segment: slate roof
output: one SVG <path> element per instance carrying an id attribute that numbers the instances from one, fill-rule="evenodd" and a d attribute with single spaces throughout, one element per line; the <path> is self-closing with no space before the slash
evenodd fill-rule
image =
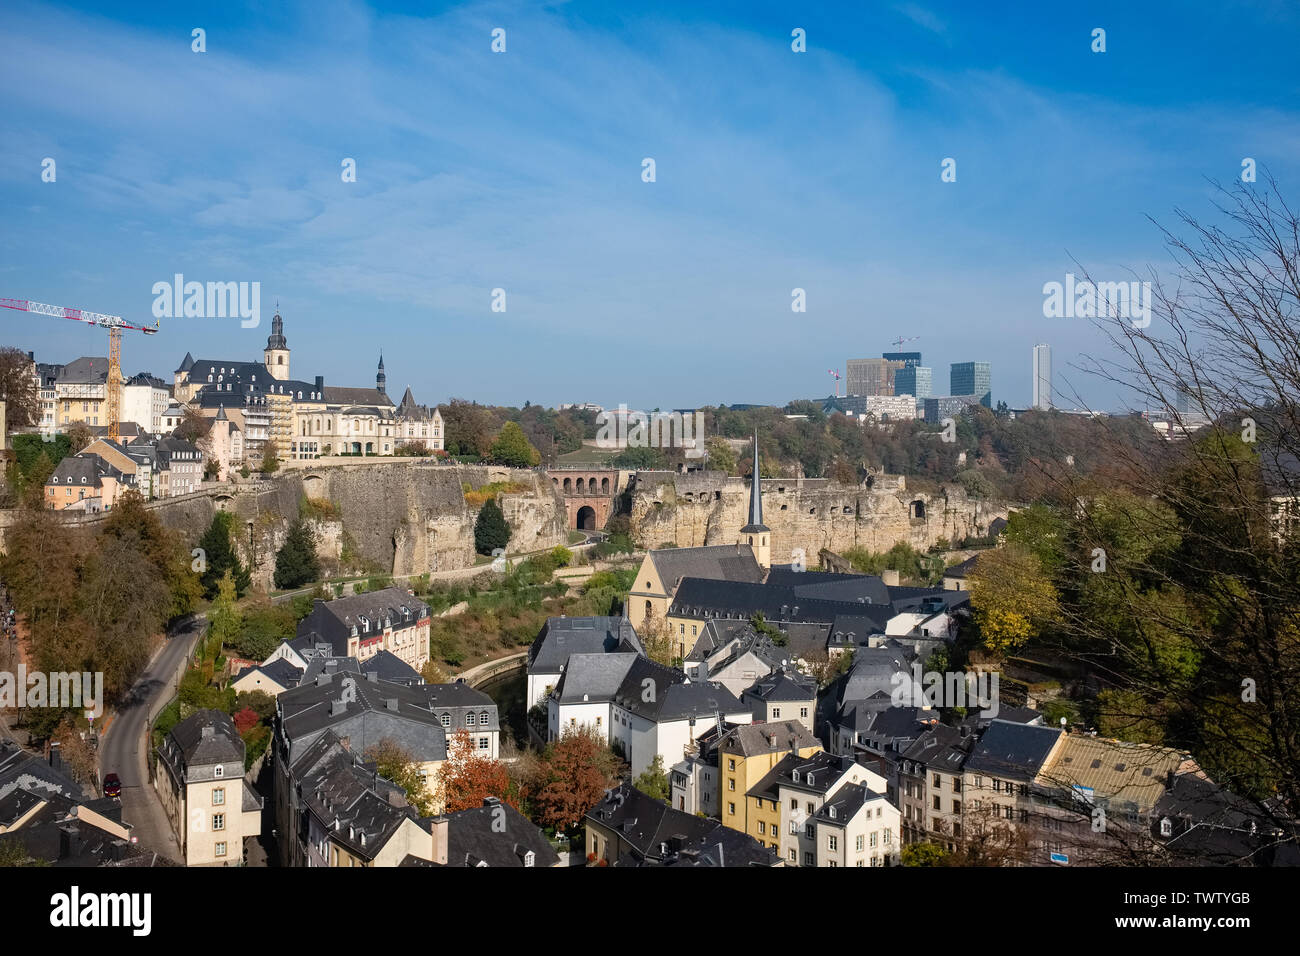
<path id="1" fill-rule="evenodd" d="M 846 648 L 868 645 L 871 636 L 885 633 L 888 622 L 894 615 L 891 604 L 869 606 L 853 613 L 836 615 L 832 622 L 828 636 L 828 646 Z"/>
<path id="2" fill-rule="evenodd" d="M 1153 816 L 1153 835 L 1159 835 L 1159 821 L 1167 817 L 1172 823 L 1172 836 L 1159 838 L 1171 861 L 1182 864 L 1211 865 L 1300 866 L 1300 856 L 1293 822 L 1272 813 L 1269 808 L 1258 805 L 1223 788 L 1200 772 L 1178 773 L 1155 805 Z"/>
<path id="3" fill-rule="evenodd" d="M 280 686 L 287 689 L 297 686 L 303 678 L 304 670 L 295 666 L 284 658 L 277 658 L 268 664 L 256 665 L 246 668 L 237 675 L 236 681 L 256 672 L 260 673 Z"/>
<path id="4" fill-rule="evenodd" d="M 176 724 L 168 735 L 179 751 L 185 767 L 205 766 L 231 762 L 244 763 L 245 747 L 229 715 L 219 710 L 205 708 L 196 711 L 188 717 Z"/>
<path id="5" fill-rule="evenodd" d="M 584 653 L 571 655 L 554 692 L 561 703 L 600 701 L 613 700 L 639 655 L 633 652 L 605 653 Z"/>
<path id="6" fill-rule="evenodd" d="M 798 720 L 784 720 L 766 723 L 741 725 L 734 727 L 721 736 L 717 743 L 717 750 L 732 753 L 737 753 L 747 757 L 758 754 L 795 751 L 809 747 L 821 747 L 820 741 Z"/>
<path id="7" fill-rule="evenodd" d="M 161 379 L 147 372 L 140 372 L 133 376 L 125 382 L 126 385 L 137 386 L 142 386 L 147 385 L 155 388 L 164 389 L 168 388 L 168 384 Z"/>
<path id="8" fill-rule="evenodd" d="M 424 685 L 423 689 L 431 707 L 453 707 L 468 708 L 472 707 L 495 708 L 496 704 L 490 696 L 466 683 L 455 682 L 449 683 Z"/>
<path id="9" fill-rule="evenodd" d="M 852 664 L 849 670 L 835 679 L 823 691 L 818 703 L 822 719 L 838 723 L 852 708 L 881 709 L 891 706 L 896 680 L 895 675 L 909 673 L 910 656 L 905 649 L 881 646 L 876 648 L 860 647 L 855 650 Z"/>
<path id="10" fill-rule="evenodd" d="M 888 805 L 887 797 L 883 794 L 874 793 L 860 784 L 846 783 L 824 802 L 814 815 L 814 819 L 820 823 L 838 827 L 842 827 L 851 822 L 864 807 L 870 807 L 873 812 L 875 803 L 882 802 Z"/>
<path id="11" fill-rule="evenodd" d="M 353 387 L 325 386 L 323 390 L 324 399 L 328 404 L 383 406 L 383 408 L 390 411 L 395 407 L 387 395 L 373 387 Z"/>
<path id="12" fill-rule="evenodd" d="M 746 712 L 747 708 L 729 691 L 719 683 L 705 681 L 689 681 L 681 671 L 638 656 L 633 661 L 613 698 L 616 704 L 628 711 L 653 721 L 672 721 L 694 716 L 698 717 Z M 646 687 L 654 689 L 651 699 L 646 700 Z"/>
<path id="13" fill-rule="evenodd" d="M 751 695 L 767 702 L 792 702 L 816 699 L 818 689 L 818 685 L 815 679 L 788 667 L 783 667 L 760 679 L 745 692 L 746 696 Z"/>
<path id="14" fill-rule="evenodd" d="M 357 637 L 361 640 L 383 637 L 385 620 L 393 630 L 415 626 L 419 620 L 429 617 L 429 606 L 398 586 L 327 601 L 316 599 L 311 612 L 297 626 L 297 637 L 311 636 L 317 642 L 330 644 L 337 656 L 346 655 L 353 625 L 357 628 Z"/>
<path id="15" fill-rule="evenodd" d="M 318 653 L 314 649 L 303 652 L 303 656 L 307 659 L 307 667 L 298 684 L 309 684 L 315 682 L 322 674 L 337 678 L 347 673 L 359 680 L 362 676 L 360 665 L 356 658 L 333 656 L 330 645 L 321 645 L 326 648 L 326 653 Z"/>
<path id="16" fill-rule="evenodd" d="M 710 674 L 720 673 L 747 655 L 752 654 L 764 663 L 769 671 L 777 668 L 797 654 L 792 654 L 788 644 L 784 647 L 776 645 L 771 636 L 759 632 L 747 621 L 731 632 L 736 640 L 728 649 L 725 644 L 720 647 L 727 650 L 726 656 L 708 662 L 708 670 Z"/>
<path id="17" fill-rule="evenodd" d="M 17 791 L 32 790 L 45 794 L 55 794 L 79 801 L 84 793 L 82 786 L 61 770 L 51 766 L 49 762 L 19 747 L 17 743 L 7 740 L 0 740 L 0 800 L 8 797 Z"/>
<path id="18" fill-rule="evenodd" d="M 755 583 L 763 581 L 764 574 L 749 545 L 718 545 L 690 548 L 653 549 L 649 554 L 662 583 L 670 594 L 683 579 L 696 578 Z"/>
<path id="19" fill-rule="evenodd" d="M 995 776 L 1029 782 L 1036 776 L 1063 732 L 1056 728 L 1021 724 L 1000 720 L 994 720 L 975 746 L 965 768 L 972 771 L 983 771 Z"/>
<path id="20" fill-rule="evenodd" d="M 482 863 L 490 867 L 525 867 L 524 855 L 530 851 L 534 854 L 534 867 L 550 867 L 559 863 L 559 856 L 541 830 L 514 808 L 495 797 L 488 797 L 482 806 L 448 814 L 447 851 L 447 866 L 476 866 Z"/>
<path id="21" fill-rule="evenodd" d="M 72 384 L 81 384 L 104 385 L 107 380 L 109 361 L 107 357 L 89 356 L 82 356 L 63 366 L 58 373 L 57 384 L 63 385 Z"/>
<path id="22" fill-rule="evenodd" d="M 776 866 L 779 861 L 776 851 L 747 834 L 726 826 L 719 826 L 708 833 L 680 844 L 680 848 L 664 859 L 648 858 L 636 864 L 642 866 L 690 866 L 719 867 Z"/>
<path id="23" fill-rule="evenodd" d="M 387 650 L 381 650 L 360 663 L 360 670 L 363 675 L 368 676 L 373 673 L 381 680 L 412 684 L 423 684 L 423 678 L 412 666 Z"/>
<path id="24" fill-rule="evenodd" d="M 160 469 L 170 469 L 172 455 L 183 453 L 192 456 L 185 461 L 202 461 L 202 452 L 192 443 L 171 434 L 158 440 L 155 446 L 155 456 Z"/>
<path id="25" fill-rule="evenodd" d="M 745 630 L 754 631 L 748 620 L 713 618 L 704 622 L 694 646 L 685 659 L 692 662 L 706 659 L 734 638 L 738 631 Z"/>
<path id="26" fill-rule="evenodd" d="M 529 649 L 528 670 L 532 673 L 558 673 L 572 654 L 583 654 L 621 652 L 643 653 L 643 648 L 634 628 L 626 618 L 607 616 L 590 617 L 550 617 Z"/>
<path id="27" fill-rule="evenodd" d="M 703 618 L 716 616 L 748 619 L 755 613 L 762 613 L 769 623 L 790 622 L 830 624 L 837 615 L 859 613 L 864 604 L 852 601 L 827 600 L 815 597 L 801 597 L 794 588 L 755 582 L 733 581 L 690 577 L 683 579 L 676 592 L 669 612 L 670 616 Z"/>
<path id="28" fill-rule="evenodd" d="M 406 819 L 418 820 L 418 814 L 406 803 L 404 790 L 378 774 L 374 765 L 343 746 L 337 734 L 327 732 L 291 763 L 291 772 L 299 787 L 304 807 L 329 830 L 331 839 L 363 859 L 373 860 Z"/>
<path id="29" fill-rule="evenodd" d="M 945 568 L 943 575 L 945 578 L 964 579 L 968 577 L 975 567 L 980 555 L 976 554 L 956 564 Z"/>
<path id="30" fill-rule="evenodd" d="M 824 795 L 856 762 L 850 757 L 837 755 L 824 751 L 820 751 L 807 757 L 789 754 L 776 764 L 746 795 L 775 800 L 778 796 L 780 787 L 787 787 L 806 793 Z M 799 776 L 798 780 L 793 779 L 796 772 Z M 808 782 L 810 774 L 814 782 Z"/>
<path id="31" fill-rule="evenodd" d="M 919 736 L 915 742 L 902 753 L 901 759 L 922 764 L 928 768 L 954 774 L 961 771 L 971 753 L 977 738 L 972 728 L 953 727 L 941 724 L 936 724 Z"/>
<path id="32" fill-rule="evenodd" d="M 624 782 L 606 792 L 605 798 L 586 814 L 587 820 L 618 832 L 620 839 L 633 847 L 632 858 L 616 861 L 615 865 L 691 865 L 696 862 L 706 865 L 743 866 L 776 864 L 775 851 L 763 848 L 751 837 L 725 827 L 718 821 L 675 810 Z M 722 843 L 721 854 L 716 851 L 716 843 Z M 701 861 L 711 850 L 713 855 Z"/>
<path id="33" fill-rule="evenodd" d="M 21 845 L 30 857 L 56 867 L 168 867 L 182 865 L 146 848 L 75 817 L 76 805 L 56 798 L 20 829 L 0 835 L 0 845 Z"/>
<path id="34" fill-rule="evenodd" d="M 82 453 L 65 457 L 58 464 L 46 482 L 47 486 L 98 488 L 105 477 L 110 477 L 118 481 L 124 481 L 124 474 L 95 453 Z"/>
<path id="35" fill-rule="evenodd" d="M 891 601 L 889 590 L 881 577 L 874 575 L 805 571 L 794 572 L 791 565 L 778 565 L 772 567 L 766 579 L 767 584 L 794 588 L 797 594 L 802 597 L 888 605 Z"/>
<path id="36" fill-rule="evenodd" d="M 445 760 L 447 751 L 447 736 L 438 717 L 429 710 L 428 694 L 425 688 L 378 680 L 374 681 L 347 674 L 335 677 L 322 673 L 315 680 L 281 694 L 277 699 L 281 732 L 290 744 L 290 759 L 328 728 L 341 737 L 350 737 L 352 749 L 362 753 L 386 739 L 391 739 L 420 762 Z M 355 692 L 355 699 L 343 703 L 345 688 Z"/>
<path id="37" fill-rule="evenodd" d="M 939 716 L 937 712 L 912 706 L 871 709 L 864 707 L 852 706 L 838 720 L 838 726 L 850 729 L 855 735 L 855 743 L 863 743 L 858 738 L 863 737 L 880 749 L 900 750 L 908 748 L 929 727 L 937 723 Z"/>

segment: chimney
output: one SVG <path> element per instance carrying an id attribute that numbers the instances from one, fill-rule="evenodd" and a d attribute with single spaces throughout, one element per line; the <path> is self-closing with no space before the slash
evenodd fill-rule
<path id="1" fill-rule="evenodd" d="M 387 709 L 394 712 L 398 711 L 398 698 L 390 698 L 385 701 Z"/>
<path id="2" fill-rule="evenodd" d="M 323 391 L 324 383 L 324 377 L 318 374 L 315 378 L 315 388 L 318 393 Z"/>
<path id="3" fill-rule="evenodd" d="M 77 857 L 80 853 L 84 842 L 77 826 L 73 825 L 65 827 L 60 827 L 60 836 L 59 859 L 62 860 Z"/>
<path id="4" fill-rule="evenodd" d="M 445 817 L 439 817 L 431 820 L 432 852 L 432 862 L 441 865 L 447 865 L 449 819 Z"/>
<path id="5" fill-rule="evenodd" d="M 346 710 L 346 705 L 342 699 L 337 699 L 330 702 L 330 716 L 334 717 L 342 715 Z"/>
<path id="6" fill-rule="evenodd" d="M 900 580 L 899 572 L 891 569 L 886 569 L 881 572 L 881 578 L 884 584 L 888 586 L 899 586 Z"/>
<path id="7" fill-rule="evenodd" d="M 366 676 L 367 680 L 373 683 L 377 683 L 379 678 L 377 671 L 373 671 L 368 672 Z"/>
<path id="8" fill-rule="evenodd" d="M 214 727 L 209 724 L 203 726 L 201 729 L 201 738 L 208 739 L 212 737 L 214 733 Z"/>
<path id="9" fill-rule="evenodd" d="M 55 741 L 51 741 L 49 745 L 49 763 L 51 767 L 57 770 L 61 770 L 63 765 L 61 754 L 61 746 L 59 742 Z"/>
<path id="10" fill-rule="evenodd" d="M 483 806 L 488 807 L 494 807 L 500 805 L 501 802 L 498 796 L 486 796 L 483 801 Z"/>

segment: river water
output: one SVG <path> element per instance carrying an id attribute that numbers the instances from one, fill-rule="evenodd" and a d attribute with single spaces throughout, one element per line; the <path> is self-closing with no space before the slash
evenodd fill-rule
<path id="1" fill-rule="evenodd" d="M 526 694 L 526 669 L 522 666 L 517 669 L 498 676 L 477 688 L 487 694 L 498 705 L 498 712 L 503 728 L 508 726 L 521 749 L 527 747 L 528 738 L 526 724 L 525 698 Z"/>

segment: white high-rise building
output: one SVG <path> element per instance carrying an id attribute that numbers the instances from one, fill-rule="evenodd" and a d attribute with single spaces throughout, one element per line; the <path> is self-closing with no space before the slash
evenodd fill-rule
<path id="1" fill-rule="evenodd" d="M 1038 344 L 1033 349 L 1033 398 L 1031 407 L 1042 410 L 1049 410 L 1053 407 L 1051 377 L 1051 349 L 1049 344 Z"/>

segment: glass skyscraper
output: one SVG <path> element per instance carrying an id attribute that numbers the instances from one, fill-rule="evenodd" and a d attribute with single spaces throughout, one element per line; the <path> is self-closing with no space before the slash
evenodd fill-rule
<path id="1" fill-rule="evenodd" d="M 930 397 L 932 393 L 932 368 L 909 364 L 895 372 L 894 381 L 894 394 L 899 395 L 912 395 L 918 398 Z"/>
<path id="2" fill-rule="evenodd" d="M 991 362 L 964 362 L 951 364 L 950 381 L 950 394 L 955 396 L 964 395 L 976 395 L 980 404 L 992 408 L 991 395 Z"/>

